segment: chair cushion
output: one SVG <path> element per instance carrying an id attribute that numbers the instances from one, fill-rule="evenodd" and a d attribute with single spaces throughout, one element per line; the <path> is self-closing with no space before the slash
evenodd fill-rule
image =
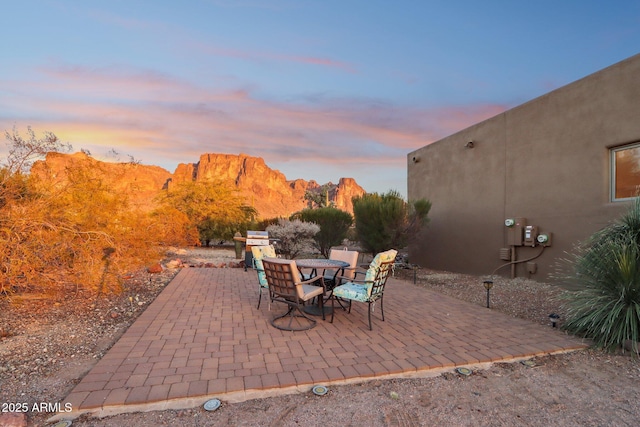
<path id="1" fill-rule="evenodd" d="M 370 296 L 371 290 L 373 286 L 373 282 L 375 279 L 381 263 L 385 262 L 394 261 L 397 254 L 396 250 L 391 249 L 387 251 L 383 252 L 377 254 L 371 262 L 365 276 L 365 282 L 369 282 L 367 284 L 368 289 L 367 292 L 367 296 Z"/>
<path id="2" fill-rule="evenodd" d="M 263 246 L 252 246 L 251 249 L 253 257 L 254 266 L 257 271 L 258 275 L 258 280 L 261 287 L 268 288 L 268 285 L 262 261 L 263 258 L 267 257 L 274 258 L 276 257 L 275 248 L 271 245 L 267 245 Z"/>
<path id="3" fill-rule="evenodd" d="M 359 253 L 358 251 L 354 251 L 335 249 L 330 249 L 329 259 L 339 260 L 349 263 L 349 269 L 345 269 L 343 276 L 349 278 L 347 279 L 353 280 L 355 273 L 354 269 L 357 265 Z M 333 280 L 336 274 L 340 270 L 334 269 L 326 269 L 325 272 L 325 279 Z"/>
<path id="4" fill-rule="evenodd" d="M 286 273 L 290 273 L 291 277 L 290 286 L 295 287 L 295 291 L 299 299 L 307 301 L 306 300 L 323 293 L 324 292 L 324 288 L 320 286 L 309 285 L 300 283 L 302 282 L 295 260 L 283 259 L 270 257 L 266 257 L 270 262 L 287 266 Z"/>
<path id="5" fill-rule="evenodd" d="M 369 298 L 369 294 L 371 287 L 363 284 L 359 284 L 350 282 L 347 282 L 333 289 L 333 295 L 340 298 L 344 298 L 352 300 L 363 302 L 367 302 Z"/>
<path id="6" fill-rule="evenodd" d="M 323 294 L 324 290 L 321 286 L 310 285 L 308 284 L 304 284 L 300 286 L 302 289 L 302 293 L 298 292 L 300 297 L 303 301 L 307 301 L 315 297 Z"/>

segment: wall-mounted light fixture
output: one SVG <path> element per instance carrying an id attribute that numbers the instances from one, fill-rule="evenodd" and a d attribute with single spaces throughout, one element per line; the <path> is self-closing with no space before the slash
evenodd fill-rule
<path id="1" fill-rule="evenodd" d="M 418 163 L 420 161 L 420 157 L 418 156 L 413 156 L 412 158 L 412 162 L 414 163 Z"/>
<path id="2" fill-rule="evenodd" d="M 465 144 L 466 149 L 467 148 L 474 148 L 475 144 L 474 145 L 474 141 L 471 140 L 469 141 Z"/>

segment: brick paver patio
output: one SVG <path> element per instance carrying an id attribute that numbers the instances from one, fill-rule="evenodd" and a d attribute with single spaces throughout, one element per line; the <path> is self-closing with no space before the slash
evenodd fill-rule
<path id="1" fill-rule="evenodd" d="M 427 376 L 462 366 L 472 367 L 497 361 L 513 361 L 530 357 L 585 348 L 585 343 L 558 330 L 507 316 L 489 309 L 435 293 L 405 281 L 390 279 L 385 292 L 385 322 L 381 321 L 377 306 L 373 321 L 373 331 L 368 330 L 366 304 L 354 303 L 351 314 L 338 310 L 333 324 L 319 318 L 316 328 L 302 332 L 288 332 L 273 328 L 268 321 L 277 312 L 282 312 L 283 304 L 272 304 L 271 311 L 264 295 L 260 310 L 256 309 L 258 293 L 256 271 L 239 269 L 187 268 L 182 270 L 108 352 L 71 392 L 64 402 L 73 404 L 72 417 L 89 411 L 101 416 L 127 412 L 195 407 L 214 397 L 227 402 L 234 402 L 281 393 L 308 391 L 316 384 L 328 385 L 390 377 Z"/>

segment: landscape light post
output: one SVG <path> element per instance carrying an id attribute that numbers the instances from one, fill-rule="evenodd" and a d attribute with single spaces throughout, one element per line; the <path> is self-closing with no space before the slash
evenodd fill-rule
<path id="1" fill-rule="evenodd" d="M 557 321 L 558 323 L 560 316 L 557 314 L 553 313 L 549 315 L 549 319 L 552 324 L 552 327 L 555 328 L 557 327 Z"/>
<path id="2" fill-rule="evenodd" d="M 483 283 L 487 293 L 487 308 L 490 308 L 490 290 L 493 286 L 493 281 L 489 280 L 485 280 Z"/>

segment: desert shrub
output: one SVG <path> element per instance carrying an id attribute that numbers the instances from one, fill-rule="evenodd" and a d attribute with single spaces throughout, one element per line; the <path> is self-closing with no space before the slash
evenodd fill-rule
<path id="1" fill-rule="evenodd" d="M 54 133 L 45 131 L 42 137 L 38 138 L 35 134 L 31 127 L 27 127 L 27 138 L 24 138 L 14 126 L 12 132 L 5 131 L 5 137 L 8 142 L 8 152 L 1 166 L 9 172 L 9 177 L 19 173 L 24 174 L 28 173 L 33 162 L 43 157 L 49 152 L 62 152 L 71 150 L 71 145 L 60 141 Z"/>
<path id="2" fill-rule="evenodd" d="M 330 207 L 329 196 L 329 184 L 325 184 L 319 188 L 305 191 L 304 200 L 308 203 L 308 209 Z"/>
<path id="3" fill-rule="evenodd" d="M 275 217 L 271 218 L 261 219 L 260 221 L 256 222 L 251 225 L 254 228 L 249 228 L 252 230 L 266 230 L 267 227 L 271 225 L 277 225 L 282 218 L 283 220 L 283 217 Z"/>
<path id="4" fill-rule="evenodd" d="M 191 221 L 186 214 L 175 208 L 168 206 L 162 206 L 151 212 L 150 216 L 151 220 L 151 224 L 148 238 L 157 245 L 188 246 L 197 246 L 200 241 L 200 237 L 197 228 L 194 227 Z"/>
<path id="5" fill-rule="evenodd" d="M 126 194 L 116 192 L 104 184 L 96 167 L 79 163 L 67 171 L 67 178 L 63 184 L 47 179 L 33 177 L 29 180 L 30 196 L 3 207 L 3 237 L 0 252 L 4 288 L 16 292 L 54 293 L 69 285 L 98 292 L 119 292 L 121 287 L 120 279 L 121 275 L 159 256 L 156 247 L 157 242 L 150 239 L 151 220 L 148 214 L 130 209 Z"/>
<path id="6" fill-rule="evenodd" d="M 317 224 L 305 222 L 297 219 L 291 220 L 280 218 L 277 224 L 268 226 L 266 230 L 269 234 L 270 238 L 278 239 L 277 246 L 278 252 L 287 258 L 293 259 L 302 253 L 313 251 L 313 237 L 321 230 Z"/>
<path id="7" fill-rule="evenodd" d="M 246 229 L 246 224 L 253 220 L 256 214 L 255 209 L 245 205 L 244 200 L 237 190 L 221 182 L 185 182 L 170 187 L 159 199 L 160 206 L 165 209 L 169 208 L 179 210 L 191 221 L 192 225 L 198 232 L 200 236 L 200 240 L 208 244 L 209 241 L 217 239 L 226 240 L 231 240 L 235 232 L 242 229 Z"/>
<path id="8" fill-rule="evenodd" d="M 303 221 L 317 224 L 321 229 L 313 238 L 315 247 L 324 257 L 328 258 L 331 247 L 341 244 L 353 222 L 353 218 L 349 213 L 333 207 L 324 207 L 315 209 L 306 209 L 296 214 L 295 217 Z"/>
<path id="9" fill-rule="evenodd" d="M 640 340 L 640 199 L 636 199 L 628 211 L 615 223 L 593 234 L 585 243 L 578 247 L 569 263 L 573 268 L 573 272 L 568 278 L 571 287 L 578 289 L 564 293 L 566 316 L 565 329 L 572 333 L 591 339 L 595 346 L 609 350 L 617 348 L 629 341 L 634 344 L 634 351 L 638 351 L 637 344 Z"/>
<path id="10" fill-rule="evenodd" d="M 120 276 L 159 257 L 158 245 L 164 234 L 149 215 L 131 208 L 125 191 L 116 191 L 102 180 L 105 173 L 89 160 L 75 163 L 66 169 L 64 180 L 44 170 L 37 177 L 27 173 L 27 169 L 38 156 L 43 157 L 49 152 L 64 148 L 53 134 L 47 133 L 39 140 L 29 128 L 29 139 L 24 139 L 14 130 L 13 134 L 6 133 L 10 146 L 9 153 L 0 170 L 0 286 L 0 297 L 29 292 L 52 295 L 67 290 L 85 289 L 95 292 L 118 292 L 121 287 Z"/>
<path id="11" fill-rule="evenodd" d="M 419 235 L 428 222 L 428 214 L 432 204 L 427 199 L 421 199 L 409 203 L 405 202 L 398 192 L 392 190 L 381 195 L 377 193 L 368 193 L 353 199 L 356 235 L 358 240 L 365 251 L 372 253 L 377 253 L 392 248 L 403 248 Z"/>

